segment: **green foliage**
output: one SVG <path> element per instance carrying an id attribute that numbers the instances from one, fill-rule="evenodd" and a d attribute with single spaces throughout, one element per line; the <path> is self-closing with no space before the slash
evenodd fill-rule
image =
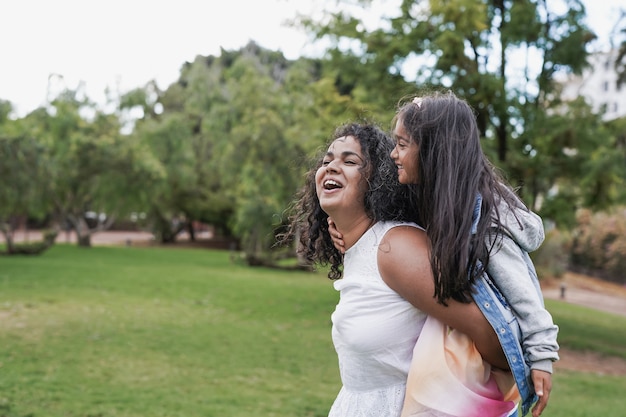
<path id="1" fill-rule="evenodd" d="M 30 213 L 33 218 L 40 216 L 46 212 L 45 192 L 47 188 L 46 184 L 48 177 L 44 160 L 45 154 L 45 148 L 33 138 L 17 131 L 11 132 L 7 129 L 1 129 L 0 134 L 0 176 L 6 185 L 0 188 L 0 221 L 6 221 L 12 217 L 26 213 Z"/>
<path id="2" fill-rule="evenodd" d="M 232 221 L 232 228 L 235 234 L 241 238 L 243 248 L 248 257 L 261 258 L 274 243 L 273 231 L 281 219 L 281 212 L 287 205 L 292 194 L 298 187 L 297 177 L 284 174 L 294 170 L 293 161 L 302 157 L 295 142 L 285 136 L 285 124 L 289 119 L 282 116 L 283 105 L 280 88 L 256 61 L 247 57 L 238 58 L 229 70 L 229 86 L 233 96 L 232 109 L 240 114 L 238 123 L 231 128 L 229 138 L 222 155 L 228 161 L 239 161 L 236 167 L 231 164 L 227 167 L 226 186 L 230 191 L 236 207 Z"/>
<path id="3" fill-rule="evenodd" d="M 587 64 L 587 44 L 596 37 L 584 24 L 585 9 L 579 0 L 567 0 L 560 8 L 549 2 L 527 0 L 510 2 L 465 0 L 430 1 L 403 0 L 398 11 L 389 11 L 375 28 L 367 25 L 359 11 L 367 7 L 368 1 L 352 2 L 352 7 L 343 2 L 320 19 L 301 18 L 301 25 L 329 45 L 327 66 L 332 67 L 338 90 L 353 99 L 371 103 L 377 115 L 383 115 L 397 99 L 407 93 L 414 94 L 425 88 L 448 88 L 467 100 L 475 109 L 485 151 L 513 183 L 521 185 L 525 201 L 562 227 L 571 227 L 574 223 L 575 209 L 579 207 L 606 208 L 618 201 L 624 178 L 623 150 L 615 149 L 615 137 L 602 127 L 599 115 L 592 114 L 588 105 L 581 101 L 569 105 L 558 100 L 559 92 L 555 74 L 580 73 Z M 405 73 L 409 68 L 415 68 L 415 73 Z"/>
<path id="4" fill-rule="evenodd" d="M 4 182 L 0 190 L 0 231 L 3 235 L 7 247 L 5 253 L 9 254 L 28 253 L 42 253 L 53 243 L 55 239 L 47 239 L 32 245 L 17 244 L 13 240 L 13 233 L 17 225 L 17 219 L 25 219 L 27 215 L 32 219 L 42 219 L 52 207 L 47 199 L 50 173 L 46 158 L 46 147 L 34 137 L 30 133 L 23 120 L 10 120 L 7 115 L 0 114 L 0 176 Z M 0 113 L 11 109 L 10 105 L 4 106 L 0 101 Z"/>
<path id="5" fill-rule="evenodd" d="M 79 91 L 66 90 L 61 93 L 45 108 L 38 109 L 19 121 L 24 136 L 33 140 L 39 150 L 36 163 L 18 160 L 16 172 L 29 172 L 35 168 L 41 171 L 41 175 L 33 175 L 28 181 L 27 190 L 34 190 L 46 203 L 44 214 L 55 214 L 54 220 L 57 227 L 66 220 L 79 235 L 79 245 L 89 245 L 91 230 L 85 219 L 85 212 L 106 213 L 110 222 L 118 215 L 126 214 L 135 209 L 146 183 L 159 175 L 158 166 L 154 165 L 152 157 L 134 141 L 120 135 L 120 122 L 116 116 L 98 111 L 87 100 L 78 99 Z M 22 214 L 34 215 L 33 210 L 23 209 Z"/>
<path id="6" fill-rule="evenodd" d="M 190 204 L 188 196 L 202 191 L 198 186 L 197 158 L 201 155 L 195 154 L 191 145 L 192 139 L 191 128 L 183 114 L 166 114 L 158 121 L 148 120 L 137 129 L 137 137 L 147 147 L 158 161 L 163 170 L 165 175 L 150 184 L 148 190 L 149 198 L 146 210 L 154 223 L 154 233 L 163 242 L 171 241 L 178 230 L 172 228 L 173 219 L 183 214 L 184 207 Z"/>
<path id="7" fill-rule="evenodd" d="M 13 108 L 12 104 L 8 101 L 0 99 L 0 126 L 1 126 L 6 123 L 9 119 L 9 115 L 11 114 Z"/>
<path id="8" fill-rule="evenodd" d="M 554 90 L 552 79 L 555 71 L 564 69 L 579 72 L 586 63 L 585 45 L 592 40 L 582 18 L 584 9 L 580 1 L 570 0 L 564 13 L 549 8 L 546 2 L 531 1 L 501 2 L 482 2 L 473 0 L 423 1 L 403 0 L 399 12 L 389 12 L 377 29 L 363 30 L 367 25 L 347 8 L 317 21 L 302 18 L 302 24 L 320 38 L 330 41 L 329 58 L 341 80 L 348 79 L 349 93 L 360 89 L 370 91 L 368 102 L 383 103 L 379 108 L 388 109 L 389 103 L 407 93 L 415 93 L 415 84 L 449 88 L 466 99 L 476 110 L 483 136 L 492 136 L 499 160 L 507 161 L 511 139 L 510 120 L 517 119 L 517 123 L 524 123 L 520 112 L 541 112 L 544 98 Z M 535 60 L 520 60 L 512 57 L 527 54 L 531 50 L 537 50 L 541 69 L 536 79 L 529 79 Z M 405 74 L 413 87 L 404 78 L 401 69 L 406 62 L 415 62 L 417 69 L 416 74 Z M 516 80 L 511 74 L 525 74 L 526 80 Z M 356 2 L 365 8 L 368 1 Z"/>
<path id="9" fill-rule="evenodd" d="M 510 177 L 518 179 L 526 178 L 521 191 L 526 201 L 545 218 L 554 221 L 559 228 L 570 229 L 575 226 L 576 209 L 583 207 L 599 210 L 605 209 L 619 203 L 624 195 L 623 186 L 626 176 L 624 161 L 626 155 L 624 146 L 620 145 L 618 134 L 601 120 L 601 115 L 592 113 L 590 106 L 581 99 L 569 103 L 566 113 L 561 103 L 557 101 L 544 113 L 535 115 L 533 121 L 527 125 L 527 130 L 515 140 L 520 152 L 512 153 L 508 166 Z"/>
<path id="10" fill-rule="evenodd" d="M 335 127 L 346 119 L 353 119 L 360 110 L 349 100 L 339 95 L 328 78 L 321 78 L 320 62 L 306 59 L 290 62 L 279 53 L 267 51 L 251 43 L 238 51 L 222 51 L 221 56 L 198 57 L 183 67 L 179 81 L 158 94 L 154 105 L 161 104 L 163 112 L 144 111 L 145 117 L 137 122 L 135 135 L 151 148 L 166 170 L 166 176 L 151 188 L 153 198 L 148 212 L 161 239 L 167 234 L 173 241 L 176 231 L 172 229 L 173 219 L 178 219 L 181 225 L 196 220 L 212 223 L 223 233 L 234 235 L 240 242 L 247 260 L 273 263 L 271 249 L 274 243 L 274 231 L 283 221 L 282 214 L 300 185 L 306 158 L 323 143 Z M 128 102 L 137 106 L 139 94 L 133 93 Z"/>
<path id="11" fill-rule="evenodd" d="M 626 163 L 622 163 L 626 160 L 626 117 L 613 120 L 606 124 L 606 128 L 609 132 L 612 138 L 611 142 L 609 142 L 608 147 L 612 147 L 615 151 L 610 161 L 610 172 L 617 178 L 615 182 L 615 191 L 613 204 L 622 205 L 626 205 Z"/>

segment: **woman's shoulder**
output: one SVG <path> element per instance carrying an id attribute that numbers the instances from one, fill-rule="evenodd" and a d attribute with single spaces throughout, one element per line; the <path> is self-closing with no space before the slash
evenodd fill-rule
<path id="1" fill-rule="evenodd" d="M 393 290 L 416 307 L 422 310 L 426 304 L 422 304 L 421 292 L 430 296 L 434 290 L 434 285 L 430 260 L 430 251 L 428 238 L 424 230 L 409 224 L 402 224 L 390 229 L 382 239 L 377 252 L 377 259 L 379 272 L 384 282 Z"/>
<path id="2" fill-rule="evenodd" d="M 393 224 L 388 224 L 379 246 L 379 258 L 382 256 L 392 262 L 407 256 L 417 256 L 428 252 L 428 239 L 424 229 L 415 223 L 401 222 L 390 222 Z"/>
<path id="3" fill-rule="evenodd" d="M 411 228 L 419 230 L 424 231 L 424 228 L 417 224 L 418 223 L 403 221 L 382 221 L 377 223 L 381 230 L 385 230 L 387 232 L 396 228 Z"/>

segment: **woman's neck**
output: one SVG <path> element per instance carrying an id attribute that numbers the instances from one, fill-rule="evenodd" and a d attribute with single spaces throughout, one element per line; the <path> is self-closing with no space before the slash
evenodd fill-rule
<path id="1" fill-rule="evenodd" d="M 350 249 L 372 226 L 374 224 L 374 220 L 364 215 L 354 218 L 347 217 L 343 219 L 341 218 L 337 219 L 333 217 L 333 220 L 338 231 L 342 234 L 345 247 L 346 250 Z"/>

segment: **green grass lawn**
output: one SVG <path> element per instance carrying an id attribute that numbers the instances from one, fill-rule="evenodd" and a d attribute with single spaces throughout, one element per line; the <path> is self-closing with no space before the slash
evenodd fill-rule
<path id="1" fill-rule="evenodd" d="M 566 371 L 555 372 L 553 380 L 553 389 L 549 405 L 541 417 L 586 417 L 626 415 L 626 396 L 626 377 Z M 554 300 L 546 300 L 546 305 L 553 316 L 555 323 L 559 325 L 559 344 L 569 349 L 595 352 L 605 356 L 614 356 L 626 360 L 626 317 L 611 314 Z"/>
<path id="2" fill-rule="evenodd" d="M 230 417 L 325 417 L 340 386 L 336 358 L 330 337 L 330 315 L 339 297 L 324 273 L 312 274 L 253 268 L 230 262 L 229 252 L 194 249 L 102 247 L 86 249 L 58 244 L 40 257 L 0 257 L 0 417 L 52 416 L 93 417 L 133 416 Z M 555 386 L 546 417 L 616 415 L 613 411 L 626 409 L 626 379 L 567 372 L 555 375 Z M 561 344 L 576 349 L 590 349 L 626 358 L 626 319 L 556 302 L 547 304 L 562 332 Z"/>

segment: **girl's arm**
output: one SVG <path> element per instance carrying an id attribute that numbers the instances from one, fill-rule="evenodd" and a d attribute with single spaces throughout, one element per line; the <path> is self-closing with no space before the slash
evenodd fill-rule
<path id="1" fill-rule="evenodd" d="M 345 254 L 345 243 L 343 240 L 343 235 L 337 230 L 335 225 L 332 219 L 328 217 L 329 233 L 332 241 L 336 249 L 340 251 L 341 254 Z"/>
<path id="2" fill-rule="evenodd" d="M 468 335 L 473 341 L 484 359 L 493 366 L 503 369 L 509 369 L 507 361 L 495 332 L 478 307 L 474 302 L 468 303 L 462 303 L 451 299 L 447 301 L 447 306 L 440 304 L 434 296 L 434 281 L 431 268 L 428 239 L 424 231 L 410 226 L 399 226 L 389 230 L 381 242 L 378 253 L 378 263 L 381 276 L 387 285 L 420 310 L 438 319 L 447 325 Z"/>

